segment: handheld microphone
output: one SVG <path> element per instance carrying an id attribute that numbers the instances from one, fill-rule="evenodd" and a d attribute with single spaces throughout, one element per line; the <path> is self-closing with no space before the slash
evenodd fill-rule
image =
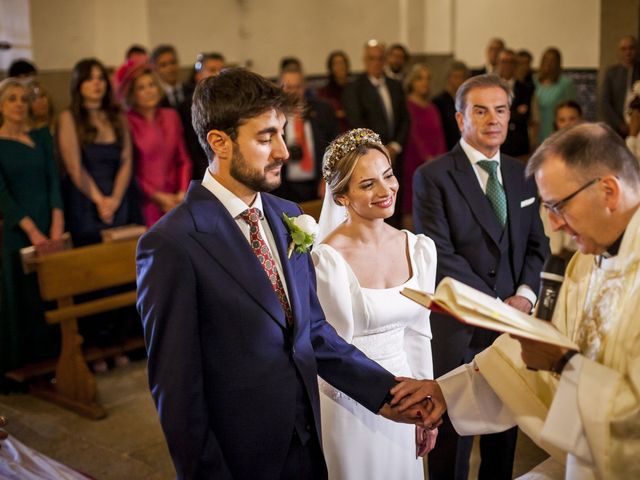
<path id="1" fill-rule="evenodd" d="M 565 260 L 561 257 L 552 254 L 546 261 L 540 274 L 540 287 L 537 306 L 535 316 L 540 319 L 547 321 L 551 321 L 555 307 L 558 294 L 563 281 L 566 264 Z"/>

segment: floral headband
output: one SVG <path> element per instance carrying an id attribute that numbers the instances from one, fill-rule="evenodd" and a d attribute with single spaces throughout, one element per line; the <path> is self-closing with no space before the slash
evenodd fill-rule
<path id="1" fill-rule="evenodd" d="M 327 148 L 324 157 L 323 162 L 322 173 L 324 180 L 328 182 L 333 172 L 335 166 L 339 159 L 356 150 L 359 146 L 367 144 L 374 144 L 378 146 L 383 147 L 380 136 L 371 130 L 364 128 L 357 128 L 349 131 L 335 139 Z"/>

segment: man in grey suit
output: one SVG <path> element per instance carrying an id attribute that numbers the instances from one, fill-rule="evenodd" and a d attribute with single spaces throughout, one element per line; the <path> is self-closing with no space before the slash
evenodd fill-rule
<path id="1" fill-rule="evenodd" d="M 612 66 L 607 69 L 600 96 L 600 112 L 603 120 L 623 137 L 629 135 L 629 127 L 625 118 L 625 111 L 632 96 L 631 92 L 634 82 L 640 80 L 640 64 L 637 57 L 637 41 L 635 37 L 628 35 L 621 38 L 618 45 L 620 59 L 620 63 Z"/>
<path id="2" fill-rule="evenodd" d="M 535 303 L 542 263 L 549 254 L 548 241 L 544 234 L 540 218 L 536 187 L 532 179 L 525 180 L 523 163 L 499 152 L 506 137 L 510 116 L 511 93 L 508 84 L 495 75 L 481 75 L 468 79 L 458 90 L 456 96 L 456 118 L 463 138 L 449 153 L 420 167 L 414 176 L 414 223 L 417 233 L 423 233 L 433 239 L 438 250 L 437 283 L 449 275 L 528 314 Z M 438 377 L 471 360 L 495 340 L 496 333 L 462 324 L 450 317 L 432 313 L 434 377 Z M 430 479 L 467 479 L 472 437 L 458 437 L 447 418 L 441 427 L 436 447 L 429 457 Z M 482 436 L 480 442 L 481 454 L 480 479 L 511 479 L 517 431 L 511 428 L 505 432 Z"/>

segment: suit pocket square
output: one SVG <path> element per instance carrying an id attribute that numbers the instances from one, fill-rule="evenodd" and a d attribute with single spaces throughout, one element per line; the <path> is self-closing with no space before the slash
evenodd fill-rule
<path id="1" fill-rule="evenodd" d="M 535 199 L 535 197 L 531 197 L 527 199 L 522 201 L 521 200 L 520 207 L 522 208 L 526 207 L 534 203 Z"/>

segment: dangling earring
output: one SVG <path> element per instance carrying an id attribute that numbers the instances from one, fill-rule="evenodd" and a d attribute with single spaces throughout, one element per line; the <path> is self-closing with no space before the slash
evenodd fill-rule
<path id="1" fill-rule="evenodd" d="M 349 216 L 348 209 L 348 203 L 349 202 L 345 201 L 340 205 L 344 208 L 344 216 L 346 220 Z"/>

